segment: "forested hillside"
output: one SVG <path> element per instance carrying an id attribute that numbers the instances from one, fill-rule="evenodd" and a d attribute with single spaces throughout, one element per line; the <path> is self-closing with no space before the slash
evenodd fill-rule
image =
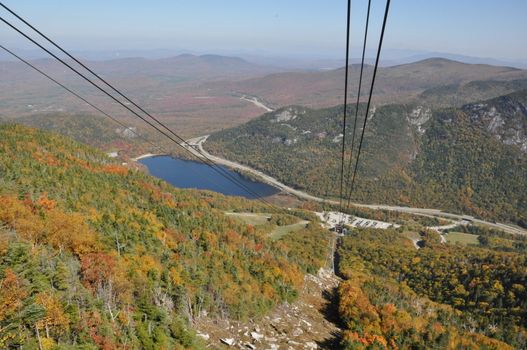
<path id="1" fill-rule="evenodd" d="M 518 79 L 509 81 L 489 80 L 485 81 L 478 80 L 465 83 L 451 84 L 428 89 L 421 93 L 415 100 L 418 103 L 435 107 L 459 107 L 472 101 L 485 100 L 512 93 L 520 90 L 527 89 L 527 79 Z"/>
<path id="2" fill-rule="evenodd" d="M 523 349 L 527 344 L 527 330 L 525 326 L 527 317 L 526 270 L 526 237 L 505 235 L 482 229 L 478 230 L 480 245 L 467 246 L 441 244 L 436 232 L 422 232 L 422 248 L 417 250 L 403 234 L 403 230 L 385 230 L 363 229 L 353 231 L 350 235 L 343 238 L 338 251 L 339 271 L 345 280 L 338 288 L 338 306 L 345 328 L 342 344 L 346 349 L 366 349 L 379 348 L 402 349 Z"/>
<path id="3" fill-rule="evenodd" d="M 479 103 L 468 104 L 458 109 L 432 109 L 419 105 L 388 105 L 372 108 L 365 135 L 357 181 L 357 187 L 353 200 L 362 202 L 425 206 L 475 214 L 480 217 L 515 222 L 527 219 L 527 90 Z M 204 147 L 212 152 L 259 169 L 290 185 L 321 196 L 337 196 L 342 136 L 342 107 L 314 110 L 302 107 L 288 107 L 267 114 L 244 125 L 211 135 Z M 351 106 L 347 142 L 351 142 L 352 122 L 355 111 Z M 365 106 L 360 105 L 358 125 L 362 125 Z"/>
<path id="4" fill-rule="evenodd" d="M 145 140 L 154 140 L 152 133 L 148 134 L 146 128 L 139 128 L 133 124 L 121 119 L 121 123 L 126 126 L 126 128 L 114 122 L 107 117 L 86 113 L 68 114 L 70 113 L 43 113 L 29 116 L 16 118 L 10 121 L 28 126 L 61 134 L 81 143 L 92 146 L 104 151 L 119 151 L 121 154 L 129 156 L 145 153 L 147 150 L 152 151 L 152 146 Z"/>
<path id="5" fill-rule="evenodd" d="M 317 269 L 321 259 L 303 254 L 294 238 L 275 241 L 268 238 L 268 232 L 237 221 L 223 214 L 227 210 L 262 211 L 263 207 L 255 202 L 204 192 L 176 189 L 139 171 L 131 170 L 113 162 L 102 153 L 64 137 L 16 125 L 2 125 L 0 132 L 0 348 L 47 349 L 109 349 L 122 348 L 165 349 L 202 347 L 190 328 L 192 320 L 205 315 L 241 319 L 260 316 L 278 303 L 294 299 L 303 281 L 303 271 Z"/>

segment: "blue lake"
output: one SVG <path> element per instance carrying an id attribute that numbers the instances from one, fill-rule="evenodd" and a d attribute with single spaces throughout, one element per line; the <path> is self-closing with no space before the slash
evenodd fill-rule
<path id="1" fill-rule="evenodd" d="M 261 182 L 254 181 L 222 166 L 223 169 L 239 182 L 259 196 L 252 194 L 241 188 L 224 177 L 207 165 L 200 162 L 179 159 L 168 156 L 157 156 L 143 159 L 138 161 L 147 167 L 151 175 L 164 180 L 176 187 L 181 188 L 189 188 L 210 190 L 227 195 L 238 196 L 242 196 L 250 199 L 254 199 L 269 196 L 279 192 L 277 188 Z"/>

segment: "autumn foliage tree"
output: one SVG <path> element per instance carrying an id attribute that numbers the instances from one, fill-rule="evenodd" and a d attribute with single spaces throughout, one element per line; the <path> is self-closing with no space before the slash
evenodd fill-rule
<path id="1" fill-rule="evenodd" d="M 36 303 L 42 306 L 45 311 L 45 316 L 37 322 L 36 327 L 42 330 L 44 330 L 47 338 L 59 336 L 67 331 L 69 327 L 69 319 L 64 312 L 63 307 L 57 295 L 49 293 L 39 293 L 36 297 Z"/>
<path id="2" fill-rule="evenodd" d="M 27 291 L 23 287 L 21 281 L 11 269 L 6 269 L 4 272 L 4 278 L 0 282 L 0 348 L 7 348 L 10 342 L 18 337 L 16 325 L 13 323 L 17 312 L 21 309 L 23 301 L 28 295 Z"/>

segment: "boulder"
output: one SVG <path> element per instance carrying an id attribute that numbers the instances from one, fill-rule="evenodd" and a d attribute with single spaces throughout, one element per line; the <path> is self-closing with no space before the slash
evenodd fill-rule
<path id="1" fill-rule="evenodd" d="M 229 346 L 233 346 L 235 343 L 235 342 L 234 338 L 220 338 L 220 341 L 225 344 Z"/>
<path id="2" fill-rule="evenodd" d="M 264 335 L 260 333 L 256 332 L 251 332 L 250 334 L 252 339 L 256 340 L 254 341 L 259 341 L 263 339 L 264 337 Z"/>
<path id="3" fill-rule="evenodd" d="M 296 328 L 292 331 L 292 335 L 295 337 L 302 335 L 304 333 L 302 329 L 298 328 Z"/>
<path id="4" fill-rule="evenodd" d="M 308 341 L 310 342 L 306 342 L 304 347 L 311 350 L 314 350 L 318 348 L 318 345 L 314 342 Z"/>

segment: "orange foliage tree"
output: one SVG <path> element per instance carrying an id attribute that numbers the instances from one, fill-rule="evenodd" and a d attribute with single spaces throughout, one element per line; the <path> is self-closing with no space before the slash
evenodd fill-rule
<path id="1" fill-rule="evenodd" d="M 7 345 L 9 341 L 14 339 L 17 337 L 16 328 L 14 329 L 10 328 L 10 324 L 9 320 L 13 317 L 20 308 L 24 299 L 26 298 L 27 293 L 21 284 L 20 280 L 14 272 L 10 269 L 6 269 L 4 273 L 5 277 L 0 282 L 0 348 L 4 349 L 8 347 Z"/>

